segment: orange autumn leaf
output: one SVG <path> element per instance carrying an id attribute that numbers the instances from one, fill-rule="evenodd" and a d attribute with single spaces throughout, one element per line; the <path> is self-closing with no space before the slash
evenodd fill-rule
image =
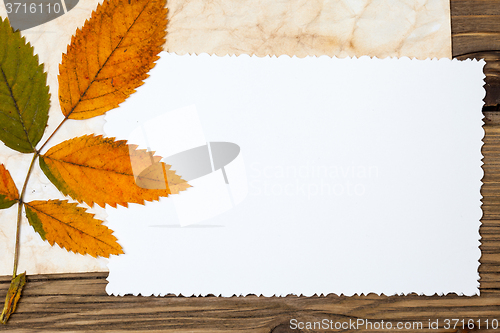
<path id="1" fill-rule="evenodd" d="M 127 207 L 127 203 L 135 203 L 144 204 L 144 200 L 151 201 L 174 194 L 187 189 L 191 186 L 172 170 L 170 170 L 170 166 L 160 162 L 160 157 L 144 150 L 137 150 L 135 145 L 129 145 L 124 141 L 117 141 L 113 138 L 105 138 L 101 136 L 86 135 L 65 141 L 53 147 L 45 154 L 40 157 L 40 165 L 45 174 L 62 193 L 91 206 L 96 203 L 102 207 L 108 204 L 115 208 L 117 204 Z"/>
<path id="2" fill-rule="evenodd" d="M 9 172 L 2 163 L 0 166 L 0 209 L 8 208 L 15 204 L 19 198 L 19 194 L 15 184 Z"/>
<path id="3" fill-rule="evenodd" d="M 162 162 L 158 162 L 161 158 L 156 155 L 154 162 L 143 170 L 136 178 L 136 184 L 140 187 L 146 189 L 166 189 L 168 188 L 171 194 L 177 194 L 182 191 L 191 186 L 171 169 L 170 171 L 171 166 Z M 152 156 L 152 151 L 147 153 Z"/>
<path id="4" fill-rule="evenodd" d="M 165 0 L 109 0 L 98 6 L 90 19 L 86 21 L 82 29 L 78 29 L 62 59 L 59 69 L 59 98 L 62 111 L 67 118 L 74 119 L 86 119 L 104 114 L 105 112 L 115 108 L 139 87 L 148 76 L 147 72 L 154 66 L 165 40 L 167 19 L 166 15 Z"/>
<path id="5" fill-rule="evenodd" d="M 94 214 L 87 213 L 84 208 L 78 207 L 76 203 L 69 203 L 68 201 L 56 200 L 51 200 L 47 201 L 34 201 L 24 204 L 28 220 L 38 234 L 52 245 L 56 243 L 60 246 L 72 252 L 83 254 L 88 254 L 94 257 L 108 257 L 112 254 L 117 255 L 123 253 L 121 246 L 117 242 L 116 238 L 112 234 L 112 230 L 103 225 L 101 220 L 94 218 Z"/>

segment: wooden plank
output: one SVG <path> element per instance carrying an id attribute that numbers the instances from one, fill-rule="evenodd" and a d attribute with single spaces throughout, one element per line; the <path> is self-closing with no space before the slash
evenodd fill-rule
<path id="1" fill-rule="evenodd" d="M 453 31 L 456 37 L 460 33 L 474 32 L 497 33 L 497 35 L 500 30 L 500 15 L 481 15 L 473 16 L 467 15 L 469 16 L 453 16 Z"/>
<path id="2" fill-rule="evenodd" d="M 500 0 L 451 0 L 451 12 L 452 18 L 456 16 L 491 16 L 500 15 Z"/>
<path id="3" fill-rule="evenodd" d="M 289 325 L 290 320 L 294 318 L 304 321 L 320 321 L 324 319 L 338 321 L 365 319 L 395 323 L 399 321 L 420 322 L 428 323 L 429 319 L 440 319 L 440 328 L 444 326 L 444 319 L 449 318 L 483 320 L 498 317 L 500 310 L 498 295 L 486 295 L 479 297 L 466 297 L 454 295 L 438 296 L 381 296 L 373 295 L 348 297 L 331 295 L 318 297 L 299 297 L 295 296 L 266 298 L 254 296 L 225 298 L 211 297 L 137 297 L 130 296 L 120 297 L 107 296 L 104 290 L 106 282 L 104 273 L 88 273 L 68 278 L 63 275 L 53 277 L 38 277 L 29 280 L 18 309 L 7 326 L 1 326 L 0 331 L 21 331 L 27 329 L 55 331 L 60 330 L 74 331 L 95 330 L 104 330 L 117 332 L 126 330 L 143 331 L 150 329 L 167 331 L 194 332 L 270 332 L 279 325 Z M 421 330 L 408 330 L 415 333 Z"/>
<path id="4" fill-rule="evenodd" d="M 454 56 L 457 57 L 460 55 L 467 55 L 474 52 L 481 51 L 496 51 L 500 50 L 500 33 L 488 32 L 463 32 L 454 34 L 453 38 L 452 51 Z"/>
<path id="5" fill-rule="evenodd" d="M 485 100 L 485 106 L 497 111 L 500 111 L 500 0 L 451 0 L 452 50 L 453 56 L 459 59 L 474 58 L 479 59 L 484 58 L 487 62 L 484 71 L 486 75 L 485 82 L 486 95 Z"/>
<path id="6" fill-rule="evenodd" d="M 490 115 L 486 115 L 484 128 L 485 130 L 484 144 L 482 150 L 484 166 L 483 167 L 484 174 L 481 192 L 483 196 L 482 205 L 483 213 L 482 224 L 479 231 L 482 238 L 480 247 L 481 251 L 480 268 L 479 267 L 480 279 L 481 300 L 484 297 L 498 297 L 500 301 L 500 202 L 500 118 L 497 112 Z M 498 311 L 496 315 L 500 315 Z"/>
<path id="7" fill-rule="evenodd" d="M 491 247 L 489 240 L 495 241 L 495 246 L 500 246 L 497 236 L 491 233 L 483 233 L 484 228 L 491 225 L 498 225 L 500 218 L 500 129 L 500 116 L 496 113 L 492 113 L 487 120 L 484 127 L 485 131 L 485 136 L 483 140 L 484 144 L 482 148 L 483 160 L 483 169 L 484 173 L 483 182 L 481 193 L 483 196 L 482 202 L 483 216 L 482 221 L 481 234 L 483 237 L 483 246 L 481 247 L 483 254 L 488 252 Z"/>

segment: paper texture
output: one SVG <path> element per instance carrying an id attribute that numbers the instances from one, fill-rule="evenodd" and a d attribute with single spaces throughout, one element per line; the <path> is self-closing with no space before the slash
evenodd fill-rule
<path id="1" fill-rule="evenodd" d="M 162 295 L 169 293 L 187 295 L 260 295 L 385 293 L 455 293 L 469 295 L 478 294 L 480 204 L 481 170 L 483 74 L 484 62 L 447 60 L 412 61 L 408 59 L 332 59 L 328 57 L 281 58 L 184 56 L 163 53 L 147 82 L 117 110 L 108 113 L 104 129 L 107 135 L 123 139 L 134 137 L 142 147 L 156 151 L 194 186 L 183 193 L 152 203 L 108 210 L 108 222 L 124 249 L 125 255 L 110 258 L 107 292 L 111 294 Z M 182 137 L 194 138 L 187 143 Z"/>
<path id="2" fill-rule="evenodd" d="M 395 56 L 415 57 L 420 59 L 451 57 L 451 29 L 449 0 L 301 0 L 276 1 L 256 0 L 228 0 L 207 3 L 203 0 L 168 0 L 169 18 L 167 41 L 164 50 L 178 54 L 193 53 L 204 53 L 222 55 L 230 54 L 281 55 L 285 54 L 303 57 L 307 55 L 326 55 L 342 57 L 367 55 L 380 57 Z M 66 11 L 65 15 L 57 3 L 58 14 L 48 17 L 14 14 L 16 6 L 5 7 L 0 4 L 0 16 L 6 17 L 9 10 L 12 23 L 18 28 L 31 27 L 41 19 L 52 20 L 24 31 L 29 33 L 46 32 L 56 33 L 48 47 L 59 40 L 57 33 L 73 34 L 75 28 L 81 26 L 101 1 L 91 0 L 64 0 Z"/>
<path id="3" fill-rule="evenodd" d="M 421 58 L 434 57 L 451 57 L 451 38 L 449 19 L 449 2 L 441 0 L 417 1 L 289 1 L 285 2 L 239 1 L 209 2 L 200 1 L 168 0 L 169 19 L 166 50 L 178 53 L 190 52 L 194 53 L 241 54 L 295 54 L 299 56 L 324 54 L 342 56 L 367 54 L 373 56 L 404 56 Z M 77 28 L 81 27 L 99 2 L 94 0 L 64 0 L 66 13 L 41 25 L 21 32 L 34 47 L 47 72 L 51 95 L 51 107 L 47 133 L 55 128 L 62 116 L 59 108 L 57 74 L 61 57 Z M 106 270 L 106 260 L 72 254 L 41 241 L 25 220 L 22 227 L 22 244 L 19 270 L 29 274 L 98 271 Z M 11 275 L 14 249 L 16 210 L 12 208 L 0 211 L 0 220 L 4 221 L 0 234 L 0 275 Z M 22 187 L 30 156 L 21 156 L 0 144 L 0 159 L 14 175 L 18 187 Z M 96 119 L 88 122 L 73 122 L 57 135 L 51 143 L 55 144 L 65 139 L 89 133 L 101 134 L 103 120 Z M 36 171 L 30 183 L 33 188 L 30 199 L 60 198 L 59 194 L 42 174 Z M 7 17 L 5 2 L 0 3 L 0 16 Z M 98 217 L 105 217 L 105 212 L 100 212 Z"/>
<path id="4" fill-rule="evenodd" d="M 255 0 L 228 0 L 208 3 L 203 0 L 169 0 L 170 16 L 169 33 L 165 50 L 179 54 L 192 53 L 203 53 L 222 55 L 230 54 L 280 55 L 286 54 L 303 57 L 307 55 L 326 55 L 342 57 L 367 55 L 380 57 L 395 56 L 415 57 L 420 59 L 451 57 L 451 38 L 450 5 L 448 0 L 299 0 L 277 1 Z"/>

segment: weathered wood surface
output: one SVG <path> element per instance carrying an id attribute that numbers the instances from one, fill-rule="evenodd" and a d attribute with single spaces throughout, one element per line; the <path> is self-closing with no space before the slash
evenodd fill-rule
<path id="1" fill-rule="evenodd" d="M 460 59 L 471 57 L 487 59 L 486 75 L 487 91 L 485 114 L 484 163 L 483 209 L 484 213 L 480 230 L 482 236 L 480 276 L 481 297 L 464 297 L 453 295 L 427 297 L 414 295 L 389 297 L 373 295 L 348 297 L 330 295 L 326 297 L 307 297 L 263 298 L 255 296 L 226 298 L 208 297 L 112 297 L 105 293 L 106 273 L 96 273 L 30 276 L 17 311 L 6 326 L 0 326 L 0 331 L 18 332 L 37 331 L 57 332 L 68 331 L 203 332 L 301 332 L 289 329 L 289 321 L 294 318 L 300 321 L 318 321 L 324 319 L 343 322 L 351 320 L 364 319 L 395 323 L 399 321 L 422 322 L 425 328 L 429 321 L 439 319 L 439 329 L 432 332 L 466 332 L 467 330 L 444 330 L 445 319 L 500 320 L 500 114 L 498 105 L 500 101 L 500 52 L 494 52 L 500 49 L 500 0 L 452 0 L 453 55 Z M 4 299 L 10 277 L 0 277 L 0 298 Z M 430 330 L 407 330 L 421 332 Z M 498 332 L 499 328 L 487 331 Z M 316 329 L 302 332 L 321 331 Z M 354 330 L 348 329 L 341 331 L 350 332 Z"/>
<path id="2" fill-rule="evenodd" d="M 483 58 L 488 62 L 485 68 L 486 80 L 486 89 L 487 93 L 485 101 L 488 110 L 499 110 L 498 106 L 500 103 L 500 0 L 451 0 L 452 46 L 453 56 L 459 59 L 474 58 L 479 59 Z"/>

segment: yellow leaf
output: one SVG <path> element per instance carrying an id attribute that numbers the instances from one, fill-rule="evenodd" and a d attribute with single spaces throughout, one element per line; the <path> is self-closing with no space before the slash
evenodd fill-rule
<path id="1" fill-rule="evenodd" d="M 4 308 L 0 316 L 0 322 L 5 325 L 10 316 L 16 309 L 17 303 L 20 298 L 22 289 L 26 282 L 26 273 L 22 273 L 14 277 L 11 282 L 9 289 L 6 296 L 6 300 L 4 306 Z"/>
<path id="2" fill-rule="evenodd" d="M 2 163 L 0 166 L 0 209 L 8 208 L 15 204 L 19 198 L 19 194 L 15 184 L 9 172 Z"/>
<path id="3" fill-rule="evenodd" d="M 123 253 L 121 246 L 118 244 L 116 239 L 112 234 L 112 230 L 103 225 L 101 220 L 94 218 L 94 214 L 87 213 L 84 208 L 78 207 L 76 203 L 70 203 L 66 201 L 56 200 L 50 200 L 48 201 L 34 201 L 24 204 L 29 222 L 42 239 L 47 240 L 52 246 L 55 243 L 69 251 L 82 254 L 89 254 L 94 257 L 100 256 L 107 257 L 112 254 L 117 255 Z"/>
<path id="4" fill-rule="evenodd" d="M 154 66 L 165 40 L 167 19 L 166 15 L 165 0 L 109 0 L 98 6 L 81 30 L 79 29 L 73 37 L 66 54 L 63 55 L 59 70 L 59 98 L 63 114 L 69 119 L 86 119 L 104 114 L 105 112 L 115 108 L 139 87 L 148 76 L 147 72 Z"/>
<path id="5" fill-rule="evenodd" d="M 51 148 L 47 153 L 40 157 L 40 166 L 49 179 L 63 194 L 68 195 L 80 202 L 84 202 L 91 206 L 96 203 L 102 207 L 108 204 L 115 208 L 117 204 L 127 207 L 127 203 L 135 203 L 144 204 L 144 200 L 151 201 L 188 189 L 190 185 L 172 170 L 170 170 L 170 166 L 160 162 L 161 157 L 155 156 L 144 150 L 137 150 L 135 145 L 129 145 L 124 141 L 116 141 L 112 138 L 105 138 L 101 136 L 86 135 L 65 141 Z"/>

